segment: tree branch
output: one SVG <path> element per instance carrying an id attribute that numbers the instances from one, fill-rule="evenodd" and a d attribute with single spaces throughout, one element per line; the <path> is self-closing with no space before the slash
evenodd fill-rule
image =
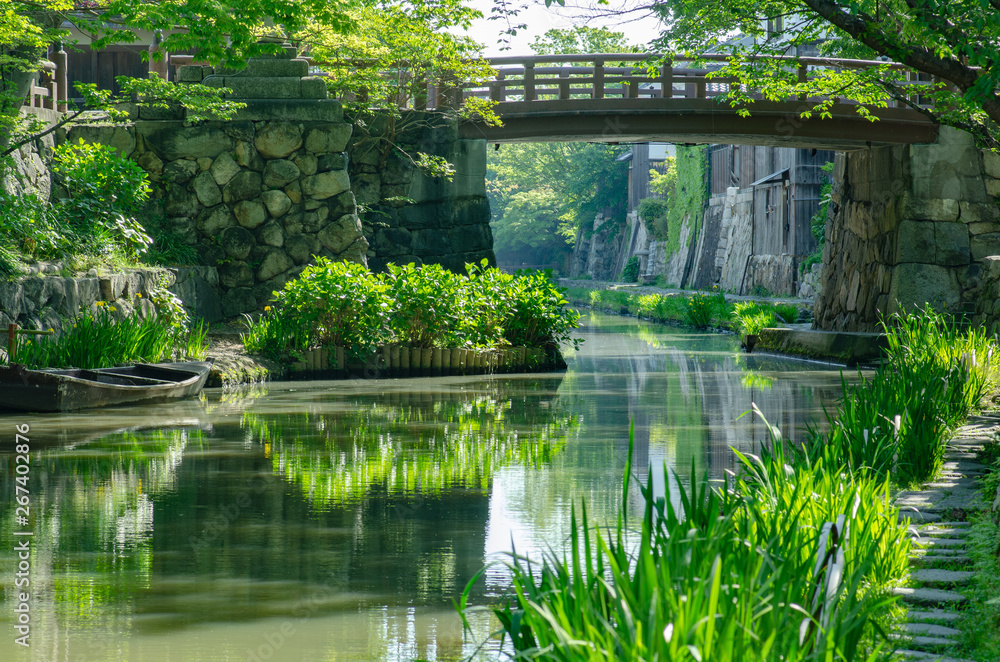
<path id="1" fill-rule="evenodd" d="M 44 131 L 36 134 L 32 134 L 8 147 L 5 151 L 0 152 L 0 158 L 8 156 L 22 146 L 40 138 L 47 136 L 66 124 L 75 120 L 78 116 L 84 112 L 83 108 L 67 116 Z"/>
<path id="2" fill-rule="evenodd" d="M 874 23 L 844 12 L 841 6 L 830 0 L 802 0 L 804 4 L 835 26 L 862 43 L 876 51 L 893 58 L 910 67 L 954 83 L 963 93 L 968 91 L 976 84 L 979 74 L 975 69 L 964 65 L 953 58 L 941 58 L 928 48 L 914 44 L 905 46 L 893 43 Z M 983 109 L 995 122 L 1000 123 L 1000 99 L 995 92 L 981 102 Z M 994 3 L 1000 0 L 990 0 Z"/>

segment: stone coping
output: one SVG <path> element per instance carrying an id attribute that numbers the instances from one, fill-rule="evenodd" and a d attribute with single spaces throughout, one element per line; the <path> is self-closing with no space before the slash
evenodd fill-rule
<path id="1" fill-rule="evenodd" d="M 755 349 L 815 359 L 827 360 L 852 366 L 875 364 L 880 360 L 887 345 L 884 334 L 876 333 L 826 331 L 786 328 L 770 328 L 761 330 Z"/>

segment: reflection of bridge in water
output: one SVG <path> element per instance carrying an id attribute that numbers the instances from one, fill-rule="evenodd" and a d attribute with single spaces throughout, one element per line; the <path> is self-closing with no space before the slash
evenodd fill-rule
<path id="1" fill-rule="evenodd" d="M 938 127 L 922 113 L 900 100 L 886 108 L 870 109 L 875 122 L 858 115 L 858 104 L 834 97 L 824 120 L 816 112 L 808 119 L 799 116 L 828 97 L 800 97 L 793 101 L 768 101 L 758 92 L 743 88 L 741 92 L 756 100 L 749 108 L 751 115 L 745 118 L 725 98 L 737 83 L 733 78 L 712 77 L 712 63 L 725 63 L 725 55 L 704 55 L 696 59 L 676 57 L 667 64 L 658 64 L 662 56 L 646 54 L 588 54 L 493 58 L 490 62 L 497 72 L 494 78 L 482 85 L 468 84 L 429 95 L 439 108 L 457 104 L 461 98 L 478 97 L 495 101 L 504 127 L 465 122 L 460 129 L 463 138 L 483 138 L 492 143 L 511 142 L 558 141 L 721 143 L 758 144 L 847 150 L 880 145 L 935 142 Z M 928 83 L 915 71 L 884 62 L 827 58 L 789 58 L 789 74 L 802 84 L 844 70 L 864 70 L 880 67 L 897 70 L 906 80 L 899 85 L 914 90 L 906 99 L 917 107 L 925 101 L 919 95 Z"/>

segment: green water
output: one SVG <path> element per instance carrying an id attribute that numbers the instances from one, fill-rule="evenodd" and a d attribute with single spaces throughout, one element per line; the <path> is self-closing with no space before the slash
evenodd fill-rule
<path id="1" fill-rule="evenodd" d="M 533 555 L 560 546 L 570 533 L 570 505 L 585 500 L 593 520 L 609 522 L 618 510 L 630 421 L 635 421 L 635 467 L 644 478 L 647 467 L 707 471 L 714 477 L 735 466 L 730 446 L 753 451 L 767 435 L 762 423 L 742 414 L 754 403 L 791 438 L 840 394 L 837 367 L 740 354 L 734 336 L 696 334 L 624 318 L 585 316 L 582 349 L 569 357 L 567 373 L 411 380 L 273 384 L 235 393 L 209 391 L 199 400 L 160 406 L 62 415 L 0 415 L 0 583 L 5 589 L 0 619 L 0 660 L 74 661 L 133 660 L 454 660 L 472 654 L 494 625 L 485 611 L 472 619 L 474 635 L 465 641 L 451 602 L 483 564 L 512 550 Z M 15 547 L 31 530 L 29 649 L 15 643 Z M 30 424 L 30 525 L 17 524 L 14 426 Z M 486 605 L 504 594 L 508 577 L 502 565 L 493 565 L 474 588 L 473 601 Z M 654 490 L 671 492 L 656 472 Z M 489 646 L 479 657 L 497 659 Z"/>

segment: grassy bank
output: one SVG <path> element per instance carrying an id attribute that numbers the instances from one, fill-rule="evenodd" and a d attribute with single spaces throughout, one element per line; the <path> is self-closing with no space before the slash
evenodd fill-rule
<path id="1" fill-rule="evenodd" d="M 727 302 L 723 293 L 719 292 L 712 294 L 695 293 L 690 295 L 680 294 L 645 294 L 620 290 L 571 287 L 566 289 L 565 296 L 570 303 L 616 314 L 633 315 L 653 322 L 672 324 L 701 329 L 721 329 L 744 333 L 754 333 L 761 328 L 795 322 L 798 316 L 798 308 L 793 304 L 774 304 L 767 302 L 749 302 L 735 303 Z"/>
<path id="2" fill-rule="evenodd" d="M 207 351 L 207 326 L 202 322 L 192 323 L 178 301 L 173 301 L 175 310 L 164 310 L 153 307 L 144 315 L 137 309 L 122 315 L 113 307 L 102 301 L 97 303 L 94 311 L 82 311 L 74 318 L 64 323 L 61 334 L 49 336 L 18 336 L 7 362 L 23 364 L 32 369 L 73 367 L 91 369 L 141 362 L 154 362 L 204 359 Z"/>
<path id="3" fill-rule="evenodd" d="M 680 491 L 680 507 L 651 493 L 649 479 L 643 488 L 644 514 L 637 532 L 627 520 L 627 504 L 619 513 L 617 525 L 605 535 L 592 526 L 581 509 L 566 555 L 550 554 L 539 563 L 515 556 L 508 562 L 514 583 L 512 594 L 492 609 L 518 659 L 559 660 L 756 660 L 817 661 L 889 660 L 894 646 L 887 634 L 901 611 L 890 591 L 907 577 L 909 541 L 892 498 L 893 490 L 939 472 L 943 445 L 951 431 L 991 388 L 993 343 L 982 334 L 957 329 L 929 310 L 889 321 L 890 351 L 886 365 L 858 387 L 846 388 L 839 410 L 829 413 L 830 431 L 811 431 L 800 445 L 787 443 L 774 428 L 771 443 L 759 457 L 738 454 L 742 470 L 721 488 L 711 486 L 705 477 L 691 476 L 688 487 L 665 475 Z M 629 495 L 631 457 L 622 486 Z"/>

